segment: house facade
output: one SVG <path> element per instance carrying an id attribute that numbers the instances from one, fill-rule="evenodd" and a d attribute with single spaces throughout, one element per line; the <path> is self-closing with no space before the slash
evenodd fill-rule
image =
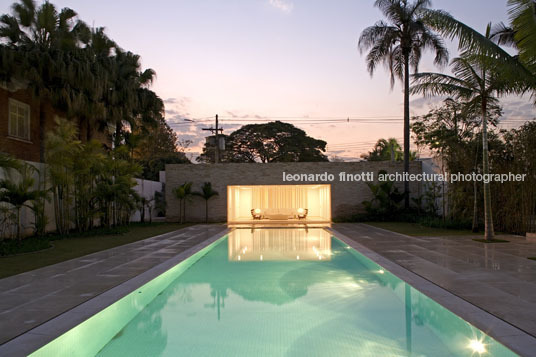
<path id="1" fill-rule="evenodd" d="M 54 128 L 56 117 L 64 117 L 64 114 L 56 110 L 47 102 L 42 102 L 38 99 L 33 97 L 31 93 L 21 84 L 14 81 L 9 83 L 0 83 L 0 151 L 7 153 L 18 159 L 33 162 L 42 162 L 41 151 L 44 147 L 44 138 L 41 137 L 42 133 L 46 133 Z M 94 132 L 91 136 L 111 148 L 111 138 L 108 133 Z M 88 126 L 83 123 L 79 123 L 79 136 L 82 141 L 85 141 L 87 137 L 86 132 Z M 41 125 L 45 127 L 41 131 Z"/>

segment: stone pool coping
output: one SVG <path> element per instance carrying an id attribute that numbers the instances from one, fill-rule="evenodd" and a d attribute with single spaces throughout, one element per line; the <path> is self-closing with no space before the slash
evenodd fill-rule
<path id="1" fill-rule="evenodd" d="M 363 255 L 370 259 L 413 287 L 443 306 L 455 314 L 479 329 L 514 352 L 523 356 L 529 356 L 533 354 L 536 343 L 536 338 L 486 311 L 437 285 L 431 281 L 403 267 L 357 242 L 333 228 L 324 228 L 334 236 Z"/>
<path id="2" fill-rule="evenodd" d="M 52 319 L 24 333 L 0 346 L 0 356 L 27 356 L 55 339 L 124 297 L 191 256 L 226 235 L 230 229 L 224 229 L 198 244 L 130 279 L 75 307 Z"/>

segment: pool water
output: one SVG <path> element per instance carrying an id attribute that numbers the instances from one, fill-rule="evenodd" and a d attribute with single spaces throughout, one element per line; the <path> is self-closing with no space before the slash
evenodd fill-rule
<path id="1" fill-rule="evenodd" d="M 134 317 L 99 350 L 98 356 L 435 356 L 515 356 L 508 349 L 354 250 L 322 229 L 237 229 L 217 242 L 146 304 L 139 303 Z"/>

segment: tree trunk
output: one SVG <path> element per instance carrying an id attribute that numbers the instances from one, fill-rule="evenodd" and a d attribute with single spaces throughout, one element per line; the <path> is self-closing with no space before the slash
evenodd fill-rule
<path id="1" fill-rule="evenodd" d="M 114 143 L 114 147 L 116 148 L 120 146 L 121 144 L 121 136 L 122 126 L 120 122 L 119 121 L 116 125 Z"/>
<path id="2" fill-rule="evenodd" d="M 17 238 L 20 242 L 21 238 L 21 230 L 20 213 L 21 207 L 17 207 Z"/>
<path id="3" fill-rule="evenodd" d="M 485 228 L 485 240 L 493 240 L 494 236 L 494 232 L 493 223 L 491 201 L 490 183 L 484 180 L 483 186 L 484 194 L 484 206 Z M 483 153 L 483 173 L 486 177 L 489 173 L 488 143 L 487 130 L 487 102 L 485 98 L 483 98 L 482 103 L 482 131 Z"/>
<path id="4" fill-rule="evenodd" d="M 410 147 L 410 129 L 409 125 L 410 121 L 409 114 L 410 116 L 409 107 L 409 91 L 410 87 L 409 80 L 409 55 L 405 55 L 404 62 L 404 172 L 406 177 L 409 173 Z M 409 182 L 405 176 L 404 184 L 404 206 L 407 210 L 409 207 Z"/>
<path id="5" fill-rule="evenodd" d="M 45 161 L 45 121 L 46 123 L 44 105 L 42 102 L 42 99 L 40 99 L 39 110 L 39 142 L 40 158 L 40 162 L 44 163 Z"/>
<path id="6" fill-rule="evenodd" d="M 478 216 L 477 191 L 477 183 L 475 179 L 474 184 L 474 199 L 473 206 L 474 204 L 473 211 L 472 231 L 472 232 L 477 233 L 478 231 Z"/>

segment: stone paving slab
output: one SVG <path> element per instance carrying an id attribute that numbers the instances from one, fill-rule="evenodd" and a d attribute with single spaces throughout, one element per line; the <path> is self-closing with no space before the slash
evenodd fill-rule
<path id="1" fill-rule="evenodd" d="M 536 262 L 526 258 L 536 256 L 536 243 L 526 241 L 523 237 L 513 236 L 504 237 L 511 243 L 486 244 L 473 241 L 471 236 L 427 237 L 411 237 L 363 224 L 342 223 L 333 225 L 333 229 L 380 255 L 413 272 L 531 335 L 536 337 Z"/>
<path id="2" fill-rule="evenodd" d="M 227 229 L 225 225 L 195 225 L 161 235 L 63 262 L 6 278 L 0 280 L 0 345 L 41 324 L 128 280 L 129 280 L 219 233 L 223 234 Z"/>

